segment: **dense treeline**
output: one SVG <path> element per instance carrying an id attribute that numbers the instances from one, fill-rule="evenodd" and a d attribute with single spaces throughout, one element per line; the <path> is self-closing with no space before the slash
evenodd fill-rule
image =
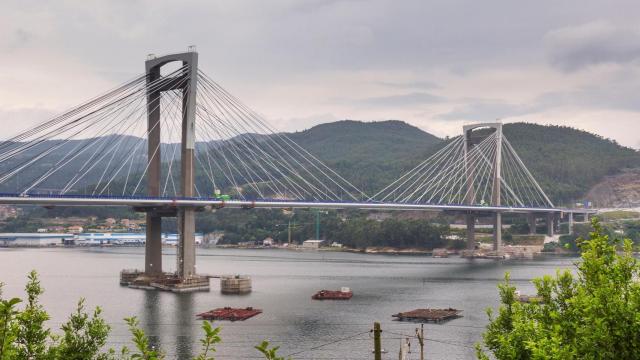
<path id="1" fill-rule="evenodd" d="M 410 247 L 430 249 L 447 245 L 452 245 L 445 240 L 445 236 L 450 233 L 449 226 L 422 220 L 389 218 L 382 221 L 367 219 L 368 212 L 343 212 L 329 211 L 319 213 L 319 222 L 320 238 L 334 241 L 353 248 L 378 247 L 386 246 L 404 248 Z M 260 242 L 269 236 L 280 243 L 288 243 L 289 229 L 291 226 L 291 241 L 296 243 L 315 238 L 316 224 L 316 214 L 314 210 L 298 210 L 294 213 L 284 212 L 280 210 L 267 210 L 253 211 L 227 209 L 213 213 L 202 213 L 197 216 L 197 229 L 204 232 L 221 231 L 225 233 L 222 243 L 232 244 L 251 241 Z M 175 223 L 166 223 L 167 228 L 171 228 Z"/>
<path id="2" fill-rule="evenodd" d="M 536 292 L 526 302 L 521 302 L 515 284 L 510 281 L 509 274 L 505 274 L 505 282 L 499 285 L 500 305 L 496 312 L 488 308 L 489 322 L 481 343 L 476 345 L 477 355 L 480 360 L 544 359 L 638 359 L 640 320 L 640 284 L 637 280 L 640 275 L 640 262 L 633 256 L 631 241 L 613 239 L 605 234 L 597 220 L 592 223 L 593 231 L 590 235 L 590 240 L 580 242 L 582 253 L 581 260 L 576 262 L 574 269 L 558 269 L 554 275 L 546 275 L 532 280 Z"/>

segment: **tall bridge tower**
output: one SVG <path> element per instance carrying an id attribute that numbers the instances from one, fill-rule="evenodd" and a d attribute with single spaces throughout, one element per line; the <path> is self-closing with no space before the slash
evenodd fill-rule
<path id="1" fill-rule="evenodd" d="M 469 165 L 470 160 L 469 155 L 472 149 L 476 144 L 474 141 L 473 132 L 478 129 L 487 128 L 495 132 L 496 139 L 495 144 L 495 156 L 493 160 L 491 177 L 492 187 L 491 199 L 489 205 L 495 207 L 502 207 L 501 188 L 502 176 L 501 172 L 502 164 L 502 123 L 498 122 L 480 123 L 463 126 L 464 146 L 464 162 L 467 181 L 466 180 L 467 187 L 465 203 L 471 205 L 477 203 L 476 194 L 474 168 Z M 494 250 L 498 252 L 502 251 L 502 213 L 497 210 L 494 214 Z M 468 212 L 466 216 L 467 228 L 467 249 L 472 250 L 475 245 L 475 223 L 476 215 L 472 212 Z"/>
<path id="2" fill-rule="evenodd" d="M 161 181 L 162 171 L 161 148 L 161 96 L 164 91 L 177 91 L 182 93 L 182 101 L 180 195 L 185 198 L 194 197 L 194 167 L 196 100 L 198 69 L 198 53 L 194 51 L 149 58 L 145 64 L 147 79 L 147 83 L 156 83 L 162 78 L 161 69 L 164 65 L 173 62 L 181 62 L 185 69 L 180 73 L 162 81 L 162 86 L 150 88 L 147 94 L 148 171 L 147 178 L 147 194 L 151 197 L 161 196 Z M 162 263 L 161 223 L 164 216 L 177 216 L 179 237 L 177 255 L 176 274 L 181 279 L 186 279 L 195 276 L 195 208 L 184 206 L 172 209 L 153 207 L 143 209 L 146 213 L 146 233 L 145 274 L 150 277 L 156 277 L 163 274 Z"/>

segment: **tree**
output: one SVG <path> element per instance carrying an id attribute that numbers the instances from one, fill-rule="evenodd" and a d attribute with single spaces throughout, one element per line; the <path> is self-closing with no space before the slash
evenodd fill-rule
<path id="1" fill-rule="evenodd" d="M 268 360 L 288 360 L 283 357 L 280 357 L 277 353 L 279 346 L 275 346 L 271 348 L 269 348 L 269 343 L 268 341 L 264 341 L 259 345 L 254 347 Z"/>
<path id="2" fill-rule="evenodd" d="M 50 355 L 54 358 L 75 360 L 94 359 L 108 359 L 108 354 L 100 354 L 101 349 L 105 346 L 110 331 L 110 327 L 101 316 L 102 311 L 100 307 L 96 308 L 91 316 L 85 311 L 84 303 L 85 299 L 80 299 L 77 305 L 76 311 L 70 315 L 69 320 L 61 326 L 64 335 L 58 337 L 53 337 L 56 341 L 50 350 Z"/>
<path id="3" fill-rule="evenodd" d="M 201 353 L 194 360 L 216 360 L 211 356 L 209 356 L 209 353 L 215 352 L 215 345 L 221 342 L 221 339 L 219 335 L 221 328 L 219 327 L 214 328 L 209 321 L 204 321 L 202 327 L 205 333 L 205 337 L 200 340 L 202 347 Z"/>
<path id="4" fill-rule="evenodd" d="M 0 360 L 6 360 L 14 358 L 15 353 L 16 351 L 14 342 L 16 337 L 15 325 L 12 322 L 15 317 L 19 313 L 16 307 L 22 300 L 18 298 L 14 298 L 6 300 L 2 299 L 2 283 L 0 283 Z"/>
<path id="5" fill-rule="evenodd" d="M 483 345 L 476 345 L 477 354 L 480 359 L 577 359 L 640 359 L 640 284 L 638 280 L 640 273 L 640 265 L 632 255 L 632 246 L 629 240 L 621 242 L 605 235 L 600 224 L 594 218 L 592 225 L 594 229 L 589 239 L 578 242 L 582 252 L 581 262 L 576 263 L 576 276 L 567 270 L 557 272 L 555 277 L 547 276 L 533 280 L 541 301 L 530 303 L 521 303 L 516 300 L 515 288 L 509 281 L 509 275 L 505 275 L 505 282 L 499 285 L 501 304 L 496 317 L 489 308 L 488 313 L 490 322 L 483 336 Z"/>
<path id="6" fill-rule="evenodd" d="M 50 330 L 43 325 L 50 317 L 39 302 L 39 297 L 44 291 L 42 287 L 35 271 L 31 271 L 28 277 L 28 281 L 25 288 L 27 295 L 27 302 L 24 310 L 17 314 L 15 324 L 15 343 L 16 353 L 15 358 L 27 360 L 44 358 L 47 351 L 47 341 L 50 335 Z"/>

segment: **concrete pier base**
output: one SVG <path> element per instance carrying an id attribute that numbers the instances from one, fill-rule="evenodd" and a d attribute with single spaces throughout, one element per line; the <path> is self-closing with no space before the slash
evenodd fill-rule
<path id="1" fill-rule="evenodd" d="M 210 291 L 210 280 L 208 276 L 193 276 L 184 278 L 172 273 L 165 273 L 155 276 L 150 276 L 139 270 L 123 270 L 120 274 L 120 285 L 135 289 L 152 290 L 159 290 L 179 293 L 201 291 Z"/>

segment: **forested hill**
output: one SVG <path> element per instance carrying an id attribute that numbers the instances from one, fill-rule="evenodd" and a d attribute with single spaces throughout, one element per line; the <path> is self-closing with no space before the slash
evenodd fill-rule
<path id="1" fill-rule="evenodd" d="M 401 121 L 364 122 L 345 120 L 320 125 L 298 132 L 286 134 L 292 139 L 366 193 L 372 195 L 427 158 L 448 142 Z M 591 187 L 608 175 L 616 174 L 625 168 L 640 168 L 640 154 L 635 150 L 623 147 L 599 136 L 567 127 L 549 126 L 517 123 L 505 125 L 504 130 L 506 136 L 545 191 L 557 205 L 568 204 L 576 200 L 581 200 Z M 13 192 L 17 188 L 21 189 L 19 181 L 40 175 L 67 154 L 80 147 L 87 147 L 94 139 L 74 141 L 57 147 L 47 160 L 31 167 L 18 177 L 0 186 L 0 192 Z M 87 162 L 92 151 L 79 153 L 69 166 L 58 169 L 50 178 L 49 188 L 60 189 L 79 171 L 78 167 Z M 43 143 L 40 148 L 29 149 L 8 162 L 0 163 L 0 171 L 8 171 L 19 164 L 38 155 L 40 151 L 59 145 L 59 140 L 49 140 L 50 144 Z M 142 141 L 139 154 L 133 153 L 136 162 L 134 168 L 144 168 L 146 143 Z M 105 138 L 103 142 L 116 143 L 123 141 L 136 143 L 139 138 L 113 136 Z M 95 171 L 85 179 L 89 185 L 99 182 L 102 171 Z M 162 154 L 180 154 L 174 150 L 175 144 L 164 144 Z M 196 178 L 203 184 L 209 184 L 203 171 L 197 171 Z M 198 142 L 198 149 L 203 149 L 208 145 Z M 114 155 L 100 158 L 106 163 Z M 123 154 L 116 154 L 115 159 L 125 158 Z M 99 170 L 101 165 L 99 160 L 94 166 Z"/>
<path id="2" fill-rule="evenodd" d="M 368 122 L 348 121 L 339 121 L 333 123 L 323 124 L 304 131 L 290 134 L 291 138 L 368 193 L 375 192 L 435 152 L 444 144 L 443 140 L 401 121 Z M 594 134 L 567 127 L 519 123 L 504 125 L 505 135 L 539 183 L 554 202 L 561 204 L 581 200 L 588 190 L 607 175 L 616 173 L 625 168 L 640 167 L 640 153 Z"/>
<path id="3" fill-rule="evenodd" d="M 295 141 L 364 191 L 371 194 L 393 181 L 403 172 L 414 166 L 426 154 L 431 154 L 440 147 L 443 140 L 406 123 L 401 121 L 392 120 L 379 122 L 366 122 L 347 120 L 321 124 L 304 131 L 290 134 L 291 139 Z"/>
<path id="4" fill-rule="evenodd" d="M 615 142 L 594 134 L 568 127 L 558 126 L 546 126 L 525 123 L 505 124 L 504 130 L 505 135 L 548 195 L 557 203 L 567 203 L 582 199 L 589 189 L 600 181 L 607 175 L 615 174 L 626 168 L 640 167 L 640 153 L 633 149 L 621 146 Z"/>
<path id="5" fill-rule="evenodd" d="M 289 134 L 290 138 L 307 149 L 310 153 L 320 155 L 325 162 L 376 162 L 383 163 L 397 161 L 404 158 L 409 154 L 427 152 L 443 140 L 439 138 L 401 121 L 393 120 L 378 122 L 366 122 L 347 120 L 337 121 L 337 122 L 321 124 L 307 130 Z"/>

